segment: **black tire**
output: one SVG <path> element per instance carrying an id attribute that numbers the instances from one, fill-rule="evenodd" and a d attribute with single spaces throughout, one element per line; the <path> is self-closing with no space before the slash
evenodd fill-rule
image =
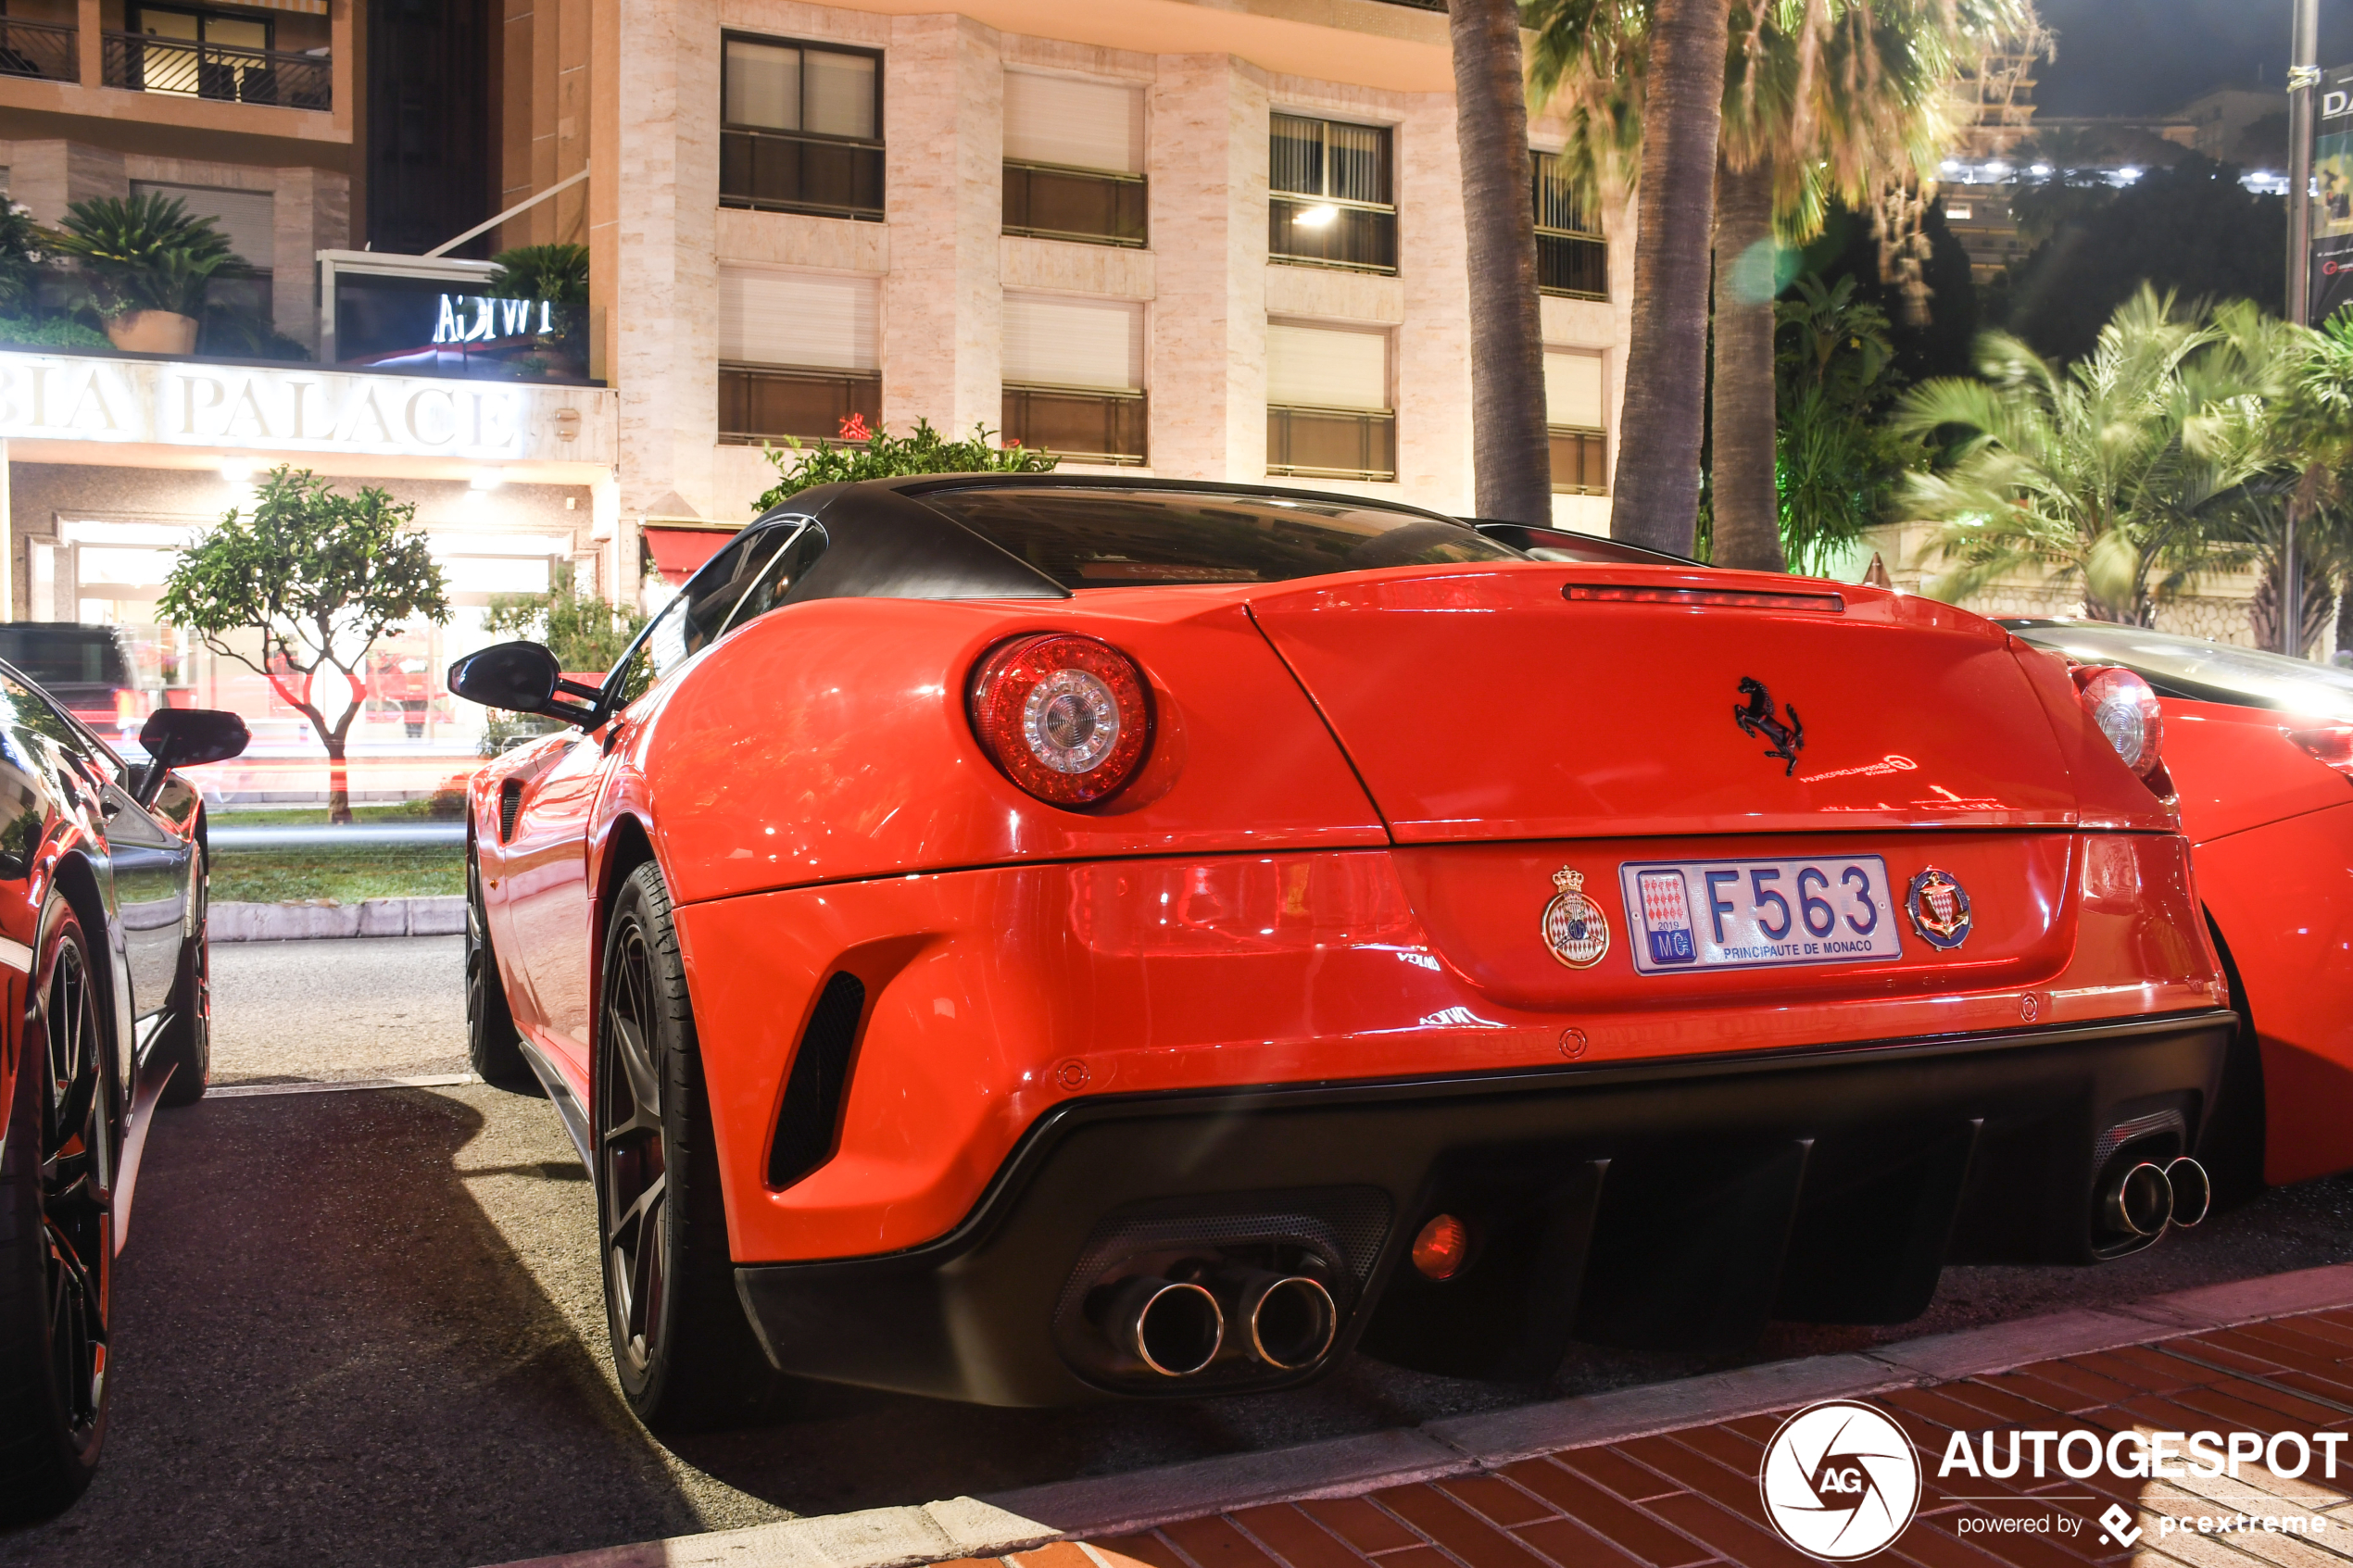
<path id="1" fill-rule="evenodd" d="M 470 844 L 467 863 L 467 911 L 465 965 L 468 1048 L 471 1069 L 487 1083 L 517 1092 L 544 1093 L 543 1087 L 522 1055 L 521 1041 L 499 975 L 485 917 L 477 857 Z"/>
<path id="2" fill-rule="evenodd" d="M 778 1381 L 763 1357 L 735 1290 L 708 1097 L 667 891 L 657 866 L 648 861 L 623 882 L 608 927 L 594 1087 L 595 1180 L 611 1349 L 623 1394 L 640 1420 L 657 1432 L 686 1432 L 756 1423 L 769 1416 Z"/>
<path id="3" fill-rule="evenodd" d="M 120 1115 L 113 1056 L 88 947 L 78 921 L 62 897 L 53 896 L 42 920 L 42 936 L 21 1025 L 19 1068 L 0 1170 L 0 1518 L 14 1523 L 49 1516 L 70 1505 L 87 1487 L 98 1462 L 107 1423 L 107 1349 Z"/>
<path id="4" fill-rule="evenodd" d="M 208 863 L 200 846 L 194 852 L 190 894 L 192 917 L 184 935 L 173 987 L 167 1004 L 167 1019 L 150 1048 L 149 1070 L 159 1072 L 169 1065 L 171 1073 L 157 1101 L 165 1107 L 185 1107 L 201 1101 L 208 1086 L 210 1011 L 208 979 Z"/>

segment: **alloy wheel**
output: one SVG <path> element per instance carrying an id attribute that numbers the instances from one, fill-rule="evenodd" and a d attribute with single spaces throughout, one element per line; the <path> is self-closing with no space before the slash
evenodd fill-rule
<path id="1" fill-rule="evenodd" d="M 115 1175 L 111 1109 L 94 986 L 79 944 L 62 943 L 41 1004 L 45 1049 L 40 1175 L 45 1247 L 44 1277 L 55 1374 L 77 1447 L 93 1436 L 104 1405 L 113 1237 L 112 1185 Z"/>
<path id="2" fill-rule="evenodd" d="M 632 1374 L 643 1374 L 660 1343 L 667 1290 L 667 1171 L 661 1076 L 656 1061 L 657 993 L 644 927 L 632 919 L 618 929 L 611 951 L 604 1025 L 605 1058 L 598 1085 L 601 1212 L 615 1345 Z"/>

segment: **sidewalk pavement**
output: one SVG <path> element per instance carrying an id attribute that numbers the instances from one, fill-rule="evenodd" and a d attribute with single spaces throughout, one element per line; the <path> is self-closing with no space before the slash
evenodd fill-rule
<path id="1" fill-rule="evenodd" d="M 1876 1561 L 1917 1568 L 2058 1568 L 2125 1562 L 2179 1568 L 2317 1568 L 2353 1561 L 2353 1444 L 2336 1452 L 2336 1479 L 2284 1476 L 2255 1457 L 2230 1474 L 2167 1479 L 2067 1478 L 1937 1476 L 1953 1435 L 2045 1431 L 2285 1434 L 2346 1433 L 2353 1420 L 2353 1264 L 2183 1291 L 2120 1308 L 2069 1311 L 1969 1331 L 1428 1424 L 1418 1428 L 912 1508 L 877 1510 L 540 1560 L 530 1568 L 899 1568 L 928 1562 L 953 1568 L 1688 1568 L 1702 1564 L 1803 1568 L 1809 1562 L 1767 1524 L 1758 1483 L 1764 1448 L 1787 1415 L 1821 1399 L 1863 1399 L 1894 1418 L 1919 1451 L 1922 1492 L 1917 1517 Z"/>

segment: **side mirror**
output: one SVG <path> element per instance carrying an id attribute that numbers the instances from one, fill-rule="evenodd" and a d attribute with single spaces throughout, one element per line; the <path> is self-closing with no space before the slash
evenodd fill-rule
<path id="1" fill-rule="evenodd" d="M 447 689 L 461 697 L 490 708 L 547 716 L 580 724 L 593 723 L 598 715 L 601 691 L 561 679 L 559 664 L 549 648 L 529 641 L 512 641 L 495 645 L 454 662 L 447 671 Z M 559 702 L 559 696 L 582 699 L 578 702 Z"/>
<path id="2" fill-rule="evenodd" d="M 153 712 L 143 726 L 138 740 L 151 759 L 136 794 L 142 806 L 154 804 L 166 776 L 172 770 L 227 760 L 242 754 L 249 744 L 249 732 L 244 720 L 233 711 L 164 708 Z"/>

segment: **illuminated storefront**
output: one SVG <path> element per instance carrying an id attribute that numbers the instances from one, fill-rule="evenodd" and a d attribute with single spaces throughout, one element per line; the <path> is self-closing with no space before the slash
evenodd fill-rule
<path id="1" fill-rule="evenodd" d="M 450 699 L 441 679 L 449 660 L 490 640 L 483 622 L 496 595 L 546 592 L 563 571 L 582 588 L 629 599 L 638 591 L 637 533 L 622 522 L 614 477 L 614 394 L 601 386 L 330 369 L 163 360 L 133 356 L 0 352 L 0 470 L 5 472 L 6 549 L 0 552 L 0 590 L 13 620 L 119 626 L 135 652 L 141 704 L 225 706 L 245 714 L 257 735 L 247 766 L 219 783 L 235 797 L 308 797 L 323 787 L 324 756 L 306 723 L 268 679 L 157 624 L 154 609 L 178 547 L 250 496 L 256 477 L 279 462 L 314 470 L 350 487 L 371 483 L 409 503 L 447 575 L 454 615 L 447 627 L 416 626 L 379 646 L 369 661 L 362 717 L 352 732 L 354 786 L 362 796 L 417 795 L 466 770 L 482 750 L 483 710 Z"/>

